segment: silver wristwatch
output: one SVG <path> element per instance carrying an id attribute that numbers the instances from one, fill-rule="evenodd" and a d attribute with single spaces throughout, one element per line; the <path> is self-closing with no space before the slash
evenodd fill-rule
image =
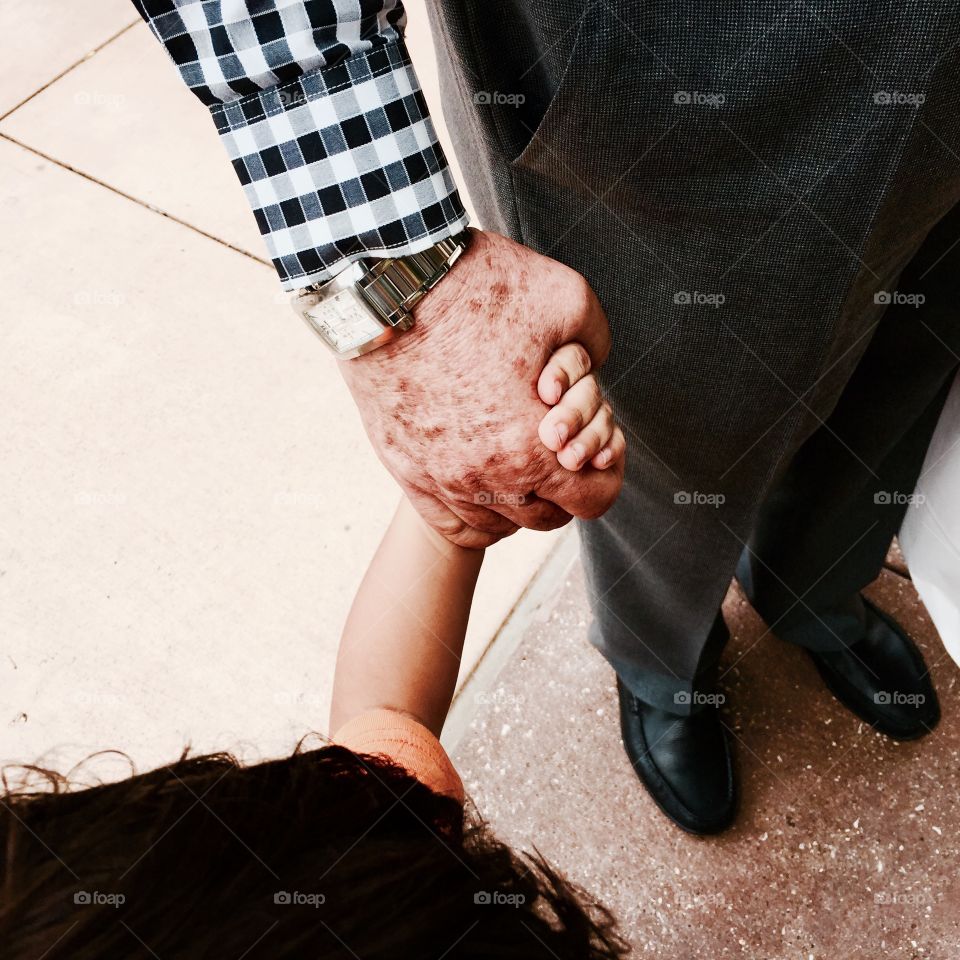
<path id="1" fill-rule="evenodd" d="M 388 342 L 414 325 L 412 308 L 449 270 L 468 245 L 469 234 L 466 230 L 417 253 L 391 258 L 358 260 L 332 279 L 300 289 L 291 301 L 293 308 L 340 359 L 348 359 L 367 353 Z"/>

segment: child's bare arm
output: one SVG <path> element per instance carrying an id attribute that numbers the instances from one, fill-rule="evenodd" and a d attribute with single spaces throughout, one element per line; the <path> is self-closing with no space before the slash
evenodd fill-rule
<path id="1" fill-rule="evenodd" d="M 338 654 L 331 711 L 331 734 L 357 714 L 376 708 L 389 708 L 412 716 L 439 736 L 454 692 L 472 597 L 484 552 L 453 545 L 427 525 L 404 497 L 364 578 L 347 619 Z"/>
<path id="2" fill-rule="evenodd" d="M 484 552 L 458 547 L 434 532 L 404 497 L 356 596 L 345 627 L 338 655 L 331 712 L 332 734 L 353 717 L 370 709 L 387 708 L 411 715 L 439 736 L 454 692 L 472 597 Z M 567 469 L 580 470 L 588 464 L 602 470 L 618 463 L 625 453 L 624 437 L 589 370 L 589 357 L 579 344 L 567 344 L 552 355 L 537 384 L 541 399 L 551 407 L 540 424 L 539 437 Z"/>

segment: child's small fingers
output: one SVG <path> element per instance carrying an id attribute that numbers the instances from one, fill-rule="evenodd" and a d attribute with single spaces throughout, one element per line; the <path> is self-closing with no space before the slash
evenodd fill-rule
<path id="1" fill-rule="evenodd" d="M 583 378 L 590 371 L 591 365 L 590 357 L 586 349 L 579 343 L 573 342 L 563 345 L 554 352 L 547 362 L 538 380 L 538 393 L 542 401 L 552 406 L 557 403 L 565 392 L 574 384 Z"/>
<path id="2" fill-rule="evenodd" d="M 615 427 L 613 435 L 610 440 L 591 460 L 591 465 L 598 469 L 606 469 L 615 464 L 624 456 L 626 447 L 625 438 L 620 427 Z"/>
<path id="3" fill-rule="evenodd" d="M 558 462 L 567 469 L 574 471 L 579 470 L 601 451 L 612 438 L 615 426 L 612 411 L 609 404 L 603 403 L 588 424 L 574 436 L 572 440 L 558 453 Z"/>
<path id="4" fill-rule="evenodd" d="M 538 430 L 541 440 L 548 449 L 557 453 L 592 420 L 602 403 L 602 396 L 593 376 L 589 375 L 576 383 L 564 393 L 560 401 L 543 417 Z"/>

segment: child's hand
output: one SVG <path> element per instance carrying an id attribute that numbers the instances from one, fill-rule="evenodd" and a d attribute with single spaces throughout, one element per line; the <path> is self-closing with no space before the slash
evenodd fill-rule
<path id="1" fill-rule="evenodd" d="M 539 436 L 546 447 L 558 454 L 558 463 L 572 471 L 580 470 L 588 463 L 598 469 L 605 469 L 618 462 L 625 454 L 625 438 L 620 428 L 615 425 L 611 406 L 604 400 L 595 378 L 590 372 L 590 358 L 584 347 L 577 343 L 568 343 L 558 349 L 549 359 L 538 380 L 538 392 L 542 401 L 553 406 L 540 423 Z"/>

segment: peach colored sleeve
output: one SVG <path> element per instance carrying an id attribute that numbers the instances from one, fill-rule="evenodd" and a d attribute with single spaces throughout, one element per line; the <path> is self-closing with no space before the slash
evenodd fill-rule
<path id="1" fill-rule="evenodd" d="M 437 793 L 453 797 L 460 803 L 464 804 L 464 790 L 461 779 L 439 741 L 425 726 L 408 716 L 388 709 L 375 709 L 360 714 L 341 726 L 332 739 L 336 743 L 357 753 L 385 754 L 422 783 Z"/>

